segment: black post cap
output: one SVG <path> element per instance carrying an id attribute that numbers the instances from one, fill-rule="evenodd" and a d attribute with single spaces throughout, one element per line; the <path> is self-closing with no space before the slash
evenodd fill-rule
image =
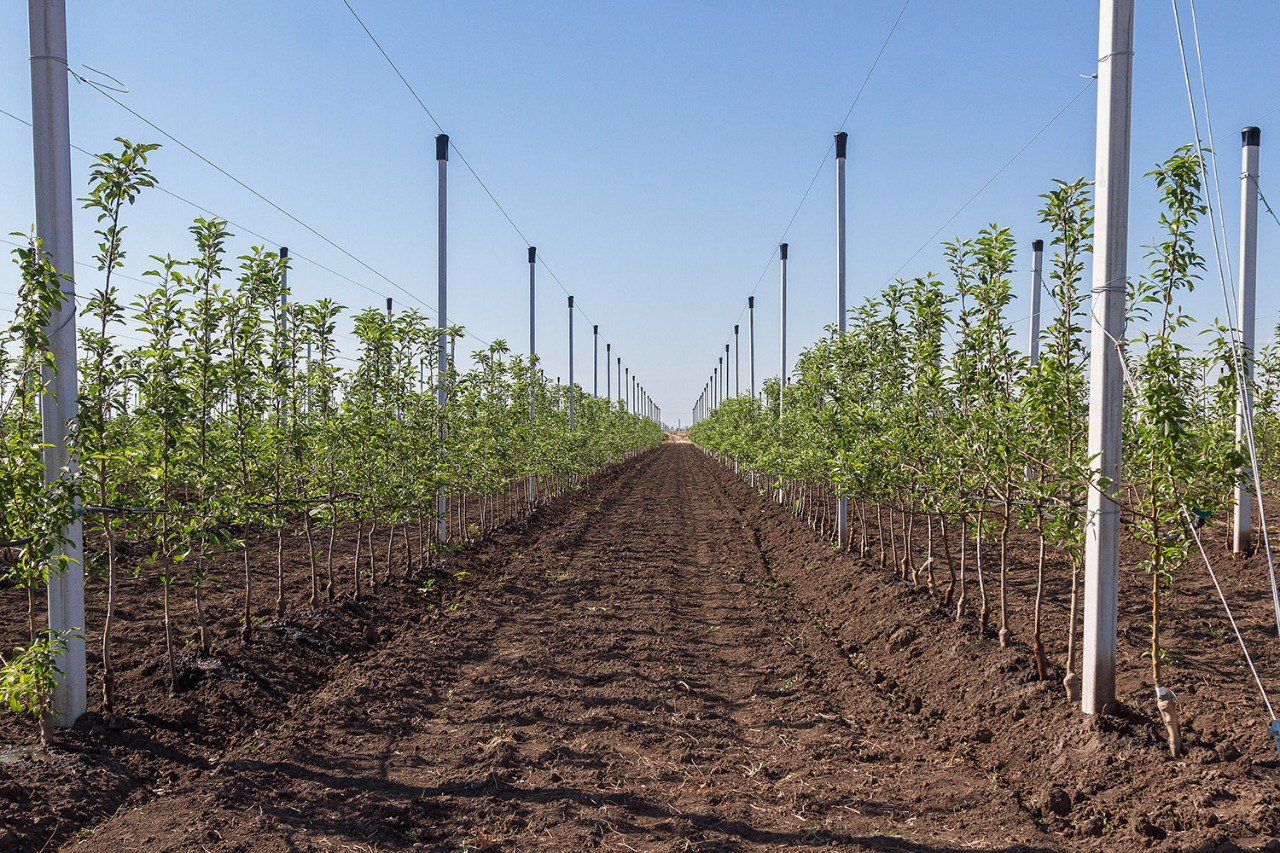
<path id="1" fill-rule="evenodd" d="M 388 313 L 391 313 L 393 309 L 393 297 L 387 297 L 386 302 L 386 308 Z"/>
<path id="2" fill-rule="evenodd" d="M 287 259 L 289 256 L 289 252 L 288 247 L 282 246 L 279 251 L 279 257 L 282 259 Z"/>
<path id="3" fill-rule="evenodd" d="M 845 159 L 847 154 L 847 148 L 848 134 L 842 131 L 835 134 L 836 159 Z"/>
<path id="4" fill-rule="evenodd" d="M 599 330 L 598 324 L 593 324 L 593 335 L 598 335 L 598 328 Z"/>
<path id="5" fill-rule="evenodd" d="M 1260 146 L 1260 129 L 1255 126 L 1248 126 L 1242 129 L 1242 146 Z"/>
<path id="6" fill-rule="evenodd" d="M 781 243 L 779 247 L 780 255 L 781 260 L 788 260 L 788 243 Z"/>
<path id="7" fill-rule="evenodd" d="M 536 262 L 536 247 L 530 246 L 528 249 L 528 261 L 531 265 Z"/>
<path id="8" fill-rule="evenodd" d="M 730 350 L 730 344 L 726 343 L 725 346 L 725 350 L 727 354 Z"/>
<path id="9" fill-rule="evenodd" d="M 739 332 L 740 325 L 736 324 L 735 324 L 734 329 L 734 333 L 736 336 Z"/>
<path id="10" fill-rule="evenodd" d="M 439 161 L 448 161 L 449 136 L 443 133 L 436 136 L 436 159 Z"/>
<path id="11" fill-rule="evenodd" d="M 574 305 L 574 298 L 571 294 L 568 297 L 568 306 L 571 310 Z"/>
<path id="12" fill-rule="evenodd" d="M 1032 242 L 1033 251 L 1038 252 L 1043 252 L 1044 242 L 1042 239 L 1037 239 Z"/>
<path id="13" fill-rule="evenodd" d="M 753 308 L 754 306 L 754 296 L 749 296 L 748 299 L 748 308 Z"/>
<path id="14" fill-rule="evenodd" d="M 607 342 L 606 345 L 606 349 L 607 353 L 611 352 L 611 343 Z"/>

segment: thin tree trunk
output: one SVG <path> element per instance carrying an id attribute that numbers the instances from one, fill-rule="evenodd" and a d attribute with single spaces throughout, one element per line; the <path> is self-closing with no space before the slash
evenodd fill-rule
<path id="1" fill-rule="evenodd" d="M 1036 589 L 1032 633 L 1032 647 L 1037 673 L 1037 680 L 1042 681 L 1046 679 L 1046 664 L 1041 636 L 1041 612 L 1043 592 L 1043 581 L 1045 558 L 1045 536 L 1041 533 L 1038 538 L 1039 542 Z M 1039 526 L 1043 525 L 1044 520 L 1040 519 Z"/>
<path id="2" fill-rule="evenodd" d="M 318 570 L 314 545 L 312 528 L 313 524 L 310 509 L 304 508 L 304 528 L 307 545 L 311 584 L 310 606 L 314 608 L 318 603 L 319 589 Z"/>
<path id="3" fill-rule="evenodd" d="M 356 524 L 357 528 L 356 532 L 355 553 L 353 560 L 353 600 L 359 601 L 361 596 L 360 593 L 361 584 L 360 571 L 360 561 L 363 533 L 362 519 L 356 518 Z"/>
<path id="4" fill-rule="evenodd" d="M 331 507 L 330 527 L 328 540 L 327 553 L 327 583 L 326 598 L 329 603 L 334 602 L 335 588 L 335 583 L 333 557 L 337 526 L 336 515 L 333 514 L 337 508 Z"/>
<path id="5" fill-rule="evenodd" d="M 247 644 L 252 641 L 252 622 L 251 603 L 252 581 L 251 567 L 249 549 L 249 526 L 247 521 L 242 524 L 242 531 L 244 538 L 243 562 L 244 570 L 244 598 L 243 621 L 241 632 L 242 643 Z"/>
<path id="6" fill-rule="evenodd" d="M 956 584 L 956 573 L 950 545 L 949 532 L 945 513 L 940 513 L 939 517 L 944 557 L 947 563 L 949 574 L 948 584 L 944 592 L 943 606 L 947 608 L 953 601 Z"/>
<path id="7" fill-rule="evenodd" d="M 277 526 L 277 552 L 276 556 L 277 568 L 277 581 L 278 585 L 277 592 L 276 613 L 277 619 L 283 619 L 285 614 L 284 578 L 283 555 L 283 526 Z"/>
<path id="8" fill-rule="evenodd" d="M 1010 510 L 1008 502 L 1006 501 L 1003 514 L 1003 521 L 1000 540 L 1000 585 L 999 590 L 1000 618 L 999 643 L 1001 648 L 1007 648 L 1011 634 L 1008 626 L 1007 613 L 1007 549 L 1010 527 Z"/>
<path id="9" fill-rule="evenodd" d="M 886 561 L 885 544 L 883 532 L 883 507 L 878 503 L 876 509 L 877 531 L 877 540 L 879 552 L 879 566 L 882 571 L 885 567 Z"/>
<path id="10" fill-rule="evenodd" d="M 173 642 L 170 607 L 170 583 L 162 580 L 162 593 L 163 623 L 168 664 L 168 673 L 169 679 L 168 692 L 171 697 L 177 692 L 177 682 L 175 652 Z"/>
<path id="11" fill-rule="evenodd" d="M 1073 705 L 1080 701 L 1081 687 L 1081 678 L 1076 669 L 1076 642 L 1077 630 L 1080 574 L 1078 560 L 1073 557 L 1071 561 L 1072 578 L 1070 600 L 1066 661 L 1066 673 L 1063 680 L 1063 684 L 1069 701 Z"/>
<path id="12" fill-rule="evenodd" d="M 376 517 L 371 521 L 371 525 L 368 535 L 368 546 L 370 569 L 370 587 L 372 592 L 377 593 L 378 589 L 378 578 L 376 568 L 376 552 L 374 548 L 374 538 L 376 527 Z"/>
<path id="13" fill-rule="evenodd" d="M 102 706 L 104 714 L 109 714 L 113 709 L 113 699 L 115 680 L 114 664 L 111 651 L 114 624 L 117 580 L 116 576 L 117 564 L 115 541 L 109 517 L 104 523 L 104 531 L 107 544 L 108 568 L 106 609 L 102 637 L 102 662 L 103 670 L 102 693 Z"/>
<path id="14" fill-rule="evenodd" d="M 412 570 L 412 560 L 413 556 L 409 532 L 410 524 L 407 522 L 401 527 L 405 557 L 404 578 L 409 578 Z"/>
<path id="15" fill-rule="evenodd" d="M 396 530 L 396 526 L 393 522 L 389 530 L 388 537 L 386 558 L 386 566 L 384 576 L 384 582 L 389 584 L 392 578 L 392 574 L 394 538 Z"/>
<path id="16" fill-rule="evenodd" d="M 983 570 L 982 553 L 984 518 L 985 509 L 979 511 L 975 553 L 975 564 L 980 596 L 979 629 L 979 635 L 985 636 L 989 623 L 989 610 Z"/>

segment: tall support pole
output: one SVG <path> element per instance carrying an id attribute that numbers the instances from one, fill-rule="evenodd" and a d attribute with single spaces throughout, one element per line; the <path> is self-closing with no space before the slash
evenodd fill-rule
<path id="1" fill-rule="evenodd" d="M 836 162 L 837 232 L 837 271 L 836 303 L 838 332 L 842 339 L 847 330 L 847 300 L 846 277 L 847 272 L 846 213 L 846 166 L 848 133 L 840 132 L 835 135 Z M 842 548 L 847 548 L 849 544 L 848 498 L 841 493 L 837 498 L 837 545 Z"/>
<path id="2" fill-rule="evenodd" d="M 593 397 L 598 397 L 598 374 L 599 358 L 598 345 L 599 343 L 598 324 L 593 324 Z"/>
<path id="3" fill-rule="evenodd" d="M 731 344 L 725 343 L 724 368 L 724 399 L 729 399 L 731 395 L 730 392 L 729 369 L 730 365 L 730 356 Z"/>
<path id="4" fill-rule="evenodd" d="M 754 326 L 754 296 L 748 296 L 748 303 L 749 329 L 749 360 L 750 390 L 751 398 L 754 400 L 756 396 L 756 366 L 755 349 Z"/>
<path id="5" fill-rule="evenodd" d="M 623 386 L 620 390 L 620 397 L 624 402 L 624 410 L 628 412 L 632 411 L 626 396 L 629 392 L 631 380 L 630 370 L 629 367 L 624 367 L 626 378 Z"/>
<path id="6" fill-rule="evenodd" d="M 787 277 L 788 243 L 781 243 L 779 247 L 780 259 L 780 375 L 778 407 L 780 418 L 782 414 L 784 393 L 787 382 L 786 336 L 787 330 Z"/>
<path id="7" fill-rule="evenodd" d="M 720 388 L 721 384 L 720 375 L 721 369 L 718 365 L 713 371 L 712 377 L 713 381 L 713 389 L 714 399 L 717 406 L 721 403 L 722 399 Z"/>
<path id="8" fill-rule="evenodd" d="M 534 381 L 536 362 L 536 270 L 537 252 L 536 247 L 530 246 L 527 251 L 527 257 L 529 269 L 529 363 L 530 375 L 529 408 L 531 429 L 536 420 L 536 385 Z M 527 481 L 527 501 L 531 504 L 536 503 L 537 485 L 537 474 L 530 474 Z"/>
<path id="9" fill-rule="evenodd" d="M 1258 210 L 1258 189 L 1260 142 L 1260 129 L 1252 126 L 1242 130 L 1242 157 L 1240 267 L 1238 314 L 1244 372 L 1237 397 L 1236 430 L 1237 447 L 1246 450 L 1246 414 L 1252 406 L 1251 391 L 1255 337 L 1256 270 Z M 1252 520 L 1251 467 L 1247 464 L 1240 469 L 1234 491 L 1233 536 L 1233 549 L 1237 554 L 1249 551 L 1252 544 Z"/>
<path id="10" fill-rule="evenodd" d="M 50 483 L 65 475 L 74 476 L 79 462 L 66 443 L 67 435 L 73 430 L 78 406 L 76 319 L 72 218 L 73 206 L 67 75 L 66 9 L 64 0 L 29 0 L 29 25 L 36 230 L 43 249 L 61 278 L 60 287 L 66 298 L 51 313 L 45 331 L 57 375 L 42 367 L 41 423 L 45 482 Z M 55 683 L 52 700 L 52 722 L 58 726 L 72 726 L 85 711 L 87 704 L 82 523 L 78 518 L 65 527 L 56 556 L 66 556 L 66 567 L 59 571 L 50 570 L 47 583 L 49 629 L 68 633 L 65 647 L 56 663 L 62 674 Z"/>
<path id="11" fill-rule="evenodd" d="M 440 419 L 439 434 L 442 455 L 446 436 L 446 418 L 445 413 L 449 372 L 448 366 L 447 275 L 447 170 L 449 139 L 448 134 L 438 134 L 436 138 L 436 152 L 438 179 L 438 318 L 439 338 L 437 344 L 437 401 Z M 444 488 L 440 488 L 437 493 L 438 535 L 441 541 L 448 540 L 448 497 Z"/>
<path id="12" fill-rule="evenodd" d="M 612 400 L 612 364 L 611 343 L 606 343 L 606 355 L 605 359 L 606 371 L 606 381 L 605 396 L 606 400 Z"/>
<path id="13" fill-rule="evenodd" d="M 1044 243 L 1042 239 L 1037 239 L 1032 242 L 1033 255 L 1029 326 L 1028 335 L 1028 352 L 1029 364 L 1033 366 L 1038 363 L 1039 355 L 1039 341 L 1041 325 L 1041 312 L 1043 281 L 1043 253 Z"/>
<path id="14" fill-rule="evenodd" d="M 741 396 L 740 367 L 740 344 L 739 325 L 735 323 L 734 330 L 734 368 L 735 396 Z"/>
<path id="15" fill-rule="evenodd" d="M 529 280 L 529 352 L 531 367 L 536 351 L 536 270 L 537 252 L 536 247 L 530 246 L 528 250 Z"/>
<path id="16" fill-rule="evenodd" d="M 1039 341 L 1041 324 L 1040 320 L 1041 314 L 1043 283 L 1043 240 L 1037 239 L 1032 242 L 1033 255 L 1029 326 L 1028 331 L 1028 363 L 1032 368 L 1039 362 Z M 1029 461 L 1024 467 L 1025 476 L 1030 480 L 1033 475 L 1033 466 Z"/>
<path id="17" fill-rule="evenodd" d="M 575 414 L 574 399 L 575 395 L 574 360 L 574 296 L 568 295 L 568 413 L 570 431 L 575 428 Z"/>
<path id="18" fill-rule="evenodd" d="M 617 388 L 617 397 L 620 408 L 624 408 L 623 403 L 623 370 L 621 358 L 617 356 L 616 361 L 616 378 L 618 383 Z"/>
<path id="19" fill-rule="evenodd" d="M 1134 0 L 1100 0 L 1097 118 L 1095 242 L 1093 264 L 1088 456 L 1096 461 L 1098 478 L 1088 489 L 1085 556 L 1082 709 L 1085 714 L 1104 713 L 1114 701 L 1117 634 L 1117 596 L 1120 512 L 1115 500 L 1120 481 L 1123 379 L 1118 342 L 1124 340 L 1127 269 L 1127 232 L 1132 88 Z"/>

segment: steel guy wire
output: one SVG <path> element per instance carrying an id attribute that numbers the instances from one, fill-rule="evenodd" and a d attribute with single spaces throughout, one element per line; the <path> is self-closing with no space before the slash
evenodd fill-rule
<path id="1" fill-rule="evenodd" d="M 1253 182 L 1259 198 L 1268 214 L 1271 216 L 1278 226 L 1280 226 L 1280 218 L 1271 207 L 1262 192 L 1259 185 L 1256 177 L 1250 176 Z"/>
<path id="2" fill-rule="evenodd" d="M 430 314 L 436 314 L 435 308 L 373 268 L 242 181 L 185 144 L 109 94 L 110 90 L 100 88 L 98 84 L 67 68 L 69 74 L 104 95 L 131 114 L 187 151 L 324 241 L 361 265 L 419 304 Z M 259 233 L 157 184 L 155 189 L 202 212 L 223 220 L 229 225 L 273 245 L 283 245 Z M 310 264 L 332 275 L 383 299 L 386 295 L 299 252 L 291 251 L 290 256 Z M 488 346 L 492 343 L 465 327 L 464 335 Z M 0 113 L 29 127 L 31 122 L 0 108 Z M 95 159 L 98 155 L 78 145 L 71 144 L 72 149 Z M 139 279 L 117 272 L 118 277 L 145 284 Z M 80 266 L 93 267 L 88 263 L 76 262 Z"/>
<path id="3" fill-rule="evenodd" d="M 411 83 L 354 8 L 349 0 L 343 0 L 344 5 L 414 99 L 440 133 L 445 134 L 444 128 Z M 449 146 L 522 241 L 525 246 L 532 246 L 532 243 L 471 164 L 454 140 L 450 137 Z M 546 262 L 540 249 L 536 262 L 542 266 L 566 295 L 573 295 Z M 577 303 L 579 298 L 575 296 L 575 310 L 589 322 L 593 322 L 588 314 Z"/>
<path id="4" fill-rule="evenodd" d="M 1233 631 L 1240 646 L 1253 678 L 1260 692 L 1263 702 L 1270 717 L 1274 722 L 1277 718 L 1258 672 L 1226 597 L 1189 512 L 1184 504 L 1181 508 L 1218 595 Z"/>
<path id="5" fill-rule="evenodd" d="M 1261 534 L 1267 559 L 1277 632 L 1280 636 L 1280 585 L 1277 581 L 1273 555 L 1267 526 L 1260 472 L 1258 466 L 1251 397 L 1248 386 L 1241 341 L 1237 337 L 1236 330 L 1228 318 L 1227 333 L 1231 344 L 1233 369 L 1240 401 L 1240 419 L 1243 427 L 1244 441 L 1249 457 L 1261 528 Z M 1218 273 L 1224 304 L 1230 316 L 1232 312 L 1231 290 L 1224 273 L 1222 257 L 1219 252 L 1217 224 L 1213 214 L 1213 202 L 1208 193 L 1208 179 L 1178 9 L 1177 0 L 1171 0 L 1180 57 L 1183 72 L 1205 203 L 1208 207 Z M 1193 30 L 1197 51 L 1202 90 L 1205 94 L 1203 105 L 1208 120 L 1210 109 L 1203 77 L 1204 73 L 1197 30 Z M 1215 183 L 1218 175 L 1215 168 Z M 1219 187 L 1217 195 L 1221 199 Z"/>
<path id="6" fill-rule="evenodd" d="M 84 83 L 151 128 L 295 223 L 399 291 L 431 311 L 436 311 L 430 305 L 310 225 L 239 178 L 118 99 L 107 89 L 68 68 L 68 72 L 77 80 Z"/>
<path id="7" fill-rule="evenodd" d="M 935 239 L 997 179 L 1097 81 L 1091 77 L 1082 88 L 1078 91 L 1042 126 L 992 175 L 909 257 L 884 283 L 882 287 L 890 283 L 922 252 L 931 245 Z"/>
<path id="8" fill-rule="evenodd" d="M 749 294 L 754 296 L 768 273 L 778 252 L 777 246 L 785 240 L 825 166 L 834 146 L 834 138 L 825 149 L 822 159 L 781 235 L 774 245 L 761 273 Z M 844 130 L 853 111 L 860 99 L 899 25 L 899 24 L 911 0 L 905 0 L 865 76 L 840 125 L 840 131 Z M 747 309 L 743 306 L 737 318 L 740 322 Z"/>
<path id="9" fill-rule="evenodd" d="M 1253 661 L 1224 594 L 1200 538 L 1191 521 L 1191 514 L 1185 502 L 1179 496 L 1179 508 L 1188 521 L 1206 567 L 1214 584 L 1249 666 L 1268 712 L 1272 719 L 1276 719 L 1270 700 L 1254 666 Z M 1096 305 L 1091 305 L 1089 313 L 1092 325 L 1102 331 L 1116 352 L 1124 384 L 1128 386 L 1130 393 L 1135 400 L 1139 398 L 1140 391 L 1126 361 L 1124 344 L 1108 332 L 1096 313 Z M 1100 490 L 1098 482 L 1091 478 L 1089 484 L 1090 489 Z M 1103 497 L 1115 504 L 1117 502 L 1103 491 Z"/>
<path id="10" fill-rule="evenodd" d="M 1190 0 L 1190 6 L 1200 86 L 1204 107 L 1207 133 L 1210 139 L 1209 154 L 1211 158 L 1215 192 L 1218 208 L 1218 217 L 1222 242 L 1222 258 L 1225 259 L 1227 281 L 1234 283 L 1234 274 L 1232 269 L 1226 225 L 1224 215 L 1225 209 L 1222 202 L 1217 156 L 1208 98 L 1196 11 L 1195 0 Z M 1215 232 L 1215 252 L 1217 248 L 1217 236 Z"/>
<path id="11" fill-rule="evenodd" d="M 158 183 L 154 189 L 179 201 L 205 214 L 222 220 L 242 233 L 248 234 L 261 240 L 268 245 L 282 246 L 281 241 L 274 241 L 258 232 L 183 196 Z M 334 276 L 377 296 L 381 299 L 385 298 L 386 294 L 335 270 L 299 252 L 291 250 L 290 257 L 310 264 Z M 29 127 L 31 122 L 4 109 L 0 109 L 1 114 Z M 79 153 L 96 159 L 97 155 L 81 146 L 72 143 L 70 147 Z M 119 273 L 115 274 L 121 277 L 128 278 Z"/>
<path id="12" fill-rule="evenodd" d="M 896 18 L 873 61 L 844 117 L 839 129 L 843 131 L 853 111 L 860 99 L 868 83 L 896 30 L 911 0 L 904 0 Z"/>

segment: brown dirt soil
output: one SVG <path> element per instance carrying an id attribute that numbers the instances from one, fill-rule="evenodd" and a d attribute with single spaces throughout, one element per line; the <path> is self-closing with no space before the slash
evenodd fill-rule
<path id="1" fill-rule="evenodd" d="M 128 588 L 120 693 L 128 702 L 113 719 L 92 718 L 64 734 L 47 761 L 10 751 L 0 767 L 0 816 L 12 847 L 121 850 L 462 849 L 738 850 L 807 846 L 887 850 L 1260 849 L 1280 833 L 1279 769 L 1239 653 L 1204 582 L 1188 572 L 1171 602 L 1169 644 L 1184 656 L 1169 671 L 1183 701 L 1189 756 L 1171 761 L 1156 727 L 1141 659 L 1143 580 L 1125 577 L 1119 714 L 1090 720 L 1066 705 L 1057 680 L 1037 684 L 1022 637 L 1032 542 L 1016 539 L 1010 601 L 1014 642 L 1007 650 L 943 613 L 934 598 L 833 550 L 800 522 L 687 443 L 671 444 L 594 478 L 585 488 L 453 560 L 444 593 L 427 598 L 403 583 L 358 606 L 350 603 L 297 612 L 245 651 L 234 641 L 234 588 L 223 593 L 219 661 L 230 675 L 200 678 L 172 700 L 163 697 L 155 591 L 142 580 Z M 1269 591 L 1255 561 L 1223 562 L 1249 638 L 1268 674 L 1280 664 L 1268 627 Z M 1063 598 L 1057 567 L 1045 640 L 1058 641 Z M 305 569 L 299 556 L 290 568 L 292 602 L 304 601 Z M 29 744 L 31 735 L 6 722 L 0 737 Z M 20 614 L 3 636 L 21 638 Z"/>

